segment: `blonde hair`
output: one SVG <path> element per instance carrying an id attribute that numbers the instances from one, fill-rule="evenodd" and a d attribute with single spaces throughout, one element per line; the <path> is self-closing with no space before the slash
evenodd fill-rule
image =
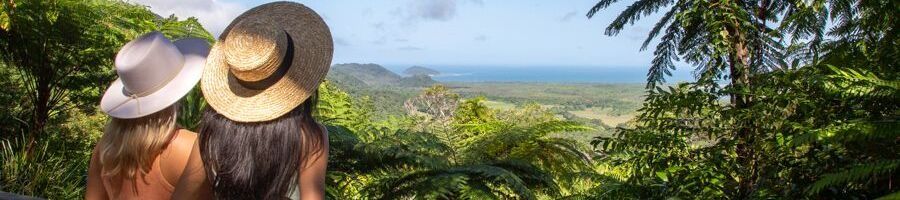
<path id="1" fill-rule="evenodd" d="M 100 142 L 101 147 L 100 151 L 99 160 L 102 167 L 102 176 L 117 176 L 122 175 L 127 178 L 131 179 L 137 176 L 146 174 L 150 169 L 155 159 L 166 147 L 174 134 L 176 127 L 176 111 L 178 106 L 176 104 L 150 115 L 133 119 L 124 119 L 112 118 L 107 124 Z"/>

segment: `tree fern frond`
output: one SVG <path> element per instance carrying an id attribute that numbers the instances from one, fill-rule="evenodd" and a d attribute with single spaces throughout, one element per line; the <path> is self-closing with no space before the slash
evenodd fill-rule
<path id="1" fill-rule="evenodd" d="M 454 171 L 467 173 L 479 179 L 484 179 L 499 183 L 513 191 L 517 195 L 524 199 L 536 199 L 535 194 L 529 189 L 524 180 L 513 172 L 503 168 L 491 166 L 467 166 Z"/>
<path id="2" fill-rule="evenodd" d="M 681 7 L 681 1 L 680 1 L 674 6 L 666 13 L 663 16 L 654 26 L 649 33 L 647 37 L 643 43 L 640 49 L 641 51 L 645 50 L 651 41 L 657 36 L 664 26 L 668 25 L 671 21 L 676 12 L 680 11 Z"/>
<path id="3" fill-rule="evenodd" d="M 400 176 L 383 178 L 366 187 L 368 192 L 384 194 L 377 195 L 378 199 L 395 199 L 405 197 L 434 197 L 444 199 L 452 199 L 465 190 L 471 192 L 478 191 L 495 195 L 504 196 L 504 191 L 500 188 L 505 188 L 512 192 L 516 197 L 524 199 L 537 199 L 532 189 L 551 187 L 555 186 L 555 182 L 545 173 L 528 164 L 508 161 L 494 163 L 463 165 L 444 168 L 431 169 L 413 172 Z M 470 193 L 469 195 L 475 195 L 475 193 Z"/>
<path id="4" fill-rule="evenodd" d="M 640 19 L 641 17 L 649 15 L 657 11 L 659 8 L 664 7 L 672 3 L 674 0 L 638 0 L 628 7 L 615 19 L 613 21 L 606 29 L 605 34 L 611 36 L 616 35 L 623 29 L 626 24 L 632 24 Z"/>
<path id="5" fill-rule="evenodd" d="M 592 7 L 586 15 L 588 18 L 592 18 L 597 12 L 608 7 L 612 4 L 617 2 L 619 0 L 602 0 L 600 1 Z"/>
<path id="6" fill-rule="evenodd" d="M 579 147 L 579 142 L 569 139 L 557 138 L 553 138 L 551 139 L 543 139 L 542 141 L 546 143 L 559 147 L 563 150 L 572 154 L 570 155 L 574 155 L 580 160 L 572 160 L 567 162 L 583 162 L 587 165 L 591 160 L 591 156 L 583 147 Z"/>
<path id="7" fill-rule="evenodd" d="M 813 130 L 799 135 L 791 141 L 792 145 L 797 146 L 814 142 L 827 142 L 838 143 L 862 141 L 869 141 L 898 138 L 900 134 L 900 121 L 880 121 L 854 120 L 853 121 L 843 122 L 830 125 L 823 128 Z"/>
<path id="8" fill-rule="evenodd" d="M 559 187 L 549 172 L 544 171 L 529 163 L 512 160 L 506 160 L 502 161 L 491 162 L 490 165 L 505 169 L 516 175 L 515 179 L 523 181 L 524 185 L 537 191 L 542 191 L 553 196 L 558 195 Z M 522 189 L 513 189 L 514 191 Z"/>
<path id="9" fill-rule="evenodd" d="M 592 127 L 586 126 L 579 122 L 569 121 L 554 120 L 552 121 L 544 122 L 524 129 L 521 131 L 540 137 L 542 137 L 552 133 L 571 132 L 586 131 L 590 131 L 594 130 Z"/>
<path id="10" fill-rule="evenodd" d="M 827 82 L 824 86 L 825 89 L 830 92 L 844 97 L 867 98 L 893 98 L 900 97 L 900 80 L 886 80 L 879 77 L 873 73 L 866 71 L 847 68 L 841 68 L 831 65 L 825 65 L 836 74 L 830 76 L 834 81 Z"/>
<path id="11" fill-rule="evenodd" d="M 900 80 L 887 80 L 883 79 L 872 73 L 860 70 L 857 70 L 849 68 L 839 68 L 833 65 L 827 65 L 829 69 L 838 74 L 834 77 L 837 77 L 855 81 L 864 81 L 879 86 L 887 87 L 896 90 L 900 90 Z"/>
<path id="12" fill-rule="evenodd" d="M 671 76 L 671 70 L 675 70 L 674 61 L 678 60 L 676 47 L 676 43 L 680 38 L 681 29 L 678 24 L 673 23 L 668 26 L 665 35 L 661 37 L 661 41 L 657 45 L 654 51 L 654 56 L 647 74 L 647 83 L 646 88 L 648 89 L 657 87 L 656 85 L 665 81 L 665 76 Z"/>
<path id="13" fill-rule="evenodd" d="M 893 200 L 900 199 L 900 192 L 895 192 L 878 198 L 875 200 Z"/>
<path id="14" fill-rule="evenodd" d="M 479 182 L 469 183 L 463 186 L 460 192 L 460 197 L 463 199 L 471 199 L 475 200 L 482 199 L 501 199 L 500 196 L 494 194 L 492 189 L 487 184 Z"/>
<path id="15" fill-rule="evenodd" d="M 835 173 L 826 174 L 810 186 L 807 192 L 811 195 L 819 193 L 824 189 L 830 187 L 871 178 L 875 176 L 892 172 L 896 170 L 900 165 L 900 160 L 888 160 L 874 163 L 859 165 L 844 171 Z"/>

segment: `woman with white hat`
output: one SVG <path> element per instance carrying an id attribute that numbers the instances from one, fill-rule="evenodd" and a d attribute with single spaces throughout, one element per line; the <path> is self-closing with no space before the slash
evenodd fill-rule
<path id="1" fill-rule="evenodd" d="M 202 92 L 209 105 L 201 121 L 200 137 L 181 181 L 173 197 L 177 199 L 193 199 L 213 197 L 220 199 L 281 199 L 285 198 L 322 199 L 324 194 L 324 183 L 328 154 L 327 131 L 313 119 L 312 113 L 316 107 L 317 89 L 328 71 L 332 57 L 333 45 L 329 29 L 320 16 L 302 4 L 289 2 L 274 2 L 255 7 L 237 17 L 225 30 L 211 50 L 201 83 Z"/>
<path id="2" fill-rule="evenodd" d="M 105 92 L 100 102 L 101 110 L 111 117 L 100 140 L 93 150 L 89 168 L 86 199 L 169 199 L 187 163 L 196 134 L 181 128 L 176 124 L 177 102 L 193 88 L 200 80 L 209 50 L 209 44 L 203 39 L 184 39 L 172 42 L 158 32 L 150 32 L 126 44 L 117 54 L 114 63 L 119 79 L 115 80 Z"/>

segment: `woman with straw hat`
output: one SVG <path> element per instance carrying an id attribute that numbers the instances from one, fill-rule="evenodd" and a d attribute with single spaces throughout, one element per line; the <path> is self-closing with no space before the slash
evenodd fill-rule
<path id="1" fill-rule="evenodd" d="M 193 88 L 200 80 L 209 50 L 209 44 L 203 39 L 184 39 L 171 42 L 159 32 L 150 32 L 128 43 L 119 51 L 115 59 L 115 67 L 119 78 L 112 83 L 106 91 L 100 102 L 101 110 L 111 117 L 100 140 L 93 150 L 89 168 L 86 199 L 169 199 L 187 163 L 196 134 L 181 128 L 176 124 L 177 102 Z"/>
<path id="2" fill-rule="evenodd" d="M 200 136 L 185 173 L 173 197 L 177 199 L 192 199 L 212 197 L 220 199 L 276 199 L 289 197 L 307 199 L 323 199 L 328 150 L 326 130 L 314 120 L 312 113 L 316 107 L 317 89 L 329 69 L 333 50 L 332 39 L 328 28 L 320 16 L 302 4 L 289 2 L 274 2 L 255 7 L 237 17 L 226 29 L 212 48 L 201 83 L 202 92 L 209 104 L 201 121 Z"/>

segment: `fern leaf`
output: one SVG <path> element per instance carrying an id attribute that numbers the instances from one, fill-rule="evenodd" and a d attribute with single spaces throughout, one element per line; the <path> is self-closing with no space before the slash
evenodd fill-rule
<path id="1" fill-rule="evenodd" d="M 900 192 L 894 192 L 894 193 L 883 196 L 876 199 L 877 200 L 895 200 L 900 199 Z"/>
<path id="2" fill-rule="evenodd" d="M 819 193 L 825 188 L 832 187 L 847 183 L 860 181 L 879 175 L 888 173 L 893 171 L 900 167 L 900 160 L 890 160 L 888 161 L 883 161 L 875 163 L 860 165 L 841 172 L 826 174 L 824 175 L 818 180 L 808 189 L 808 193 L 811 195 Z"/>

